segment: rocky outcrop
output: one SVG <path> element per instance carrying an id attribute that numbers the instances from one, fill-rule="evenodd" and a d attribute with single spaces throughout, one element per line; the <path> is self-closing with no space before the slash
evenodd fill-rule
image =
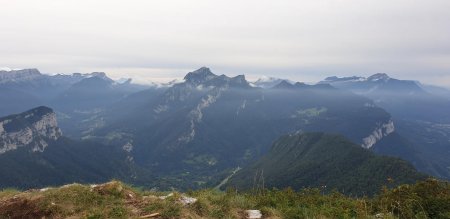
<path id="1" fill-rule="evenodd" d="M 185 81 L 189 83 L 196 84 L 196 85 L 200 84 L 217 77 L 217 75 L 213 74 L 209 68 L 203 67 L 193 72 L 189 72 L 184 78 Z"/>
<path id="2" fill-rule="evenodd" d="M 363 142 L 362 147 L 366 148 L 370 148 L 374 145 L 380 140 L 384 137 L 389 135 L 390 134 L 395 131 L 394 123 L 391 119 L 389 122 L 379 125 L 370 135 L 363 139 Z"/>
<path id="3" fill-rule="evenodd" d="M 203 117 L 203 110 L 216 102 L 218 98 L 220 98 L 222 92 L 226 90 L 226 88 L 216 88 L 209 94 L 205 96 L 207 97 L 202 98 L 200 102 L 197 106 L 197 107 L 192 110 L 191 111 L 188 115 L 190 119 L 190 129 L 180 137 L 178 139 L 179 142 L 187 143 L 193 140 L 195 136 L 195 128 L 196 124 L 201 122 Z"/>
<path id="4" fill-rule="evenodd" d="M 56 141 L 62 134 L 57 125 L 56 115 L 50 108 L 44 107 L 39 107 L 23 113 L 0 118 L 0 154 L 25 146 L 30 147 L 30 150 L 34 152 L 43 152 L 48 145 L 49 141 Z"/>

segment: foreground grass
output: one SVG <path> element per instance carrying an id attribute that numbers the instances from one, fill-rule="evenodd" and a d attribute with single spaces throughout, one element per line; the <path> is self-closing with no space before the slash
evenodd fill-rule
<path id="1" fill-rule="evenodd" d="M 145 191 L 141 191 L 117 181 L 95 186 L 74 184 L 56 188 L 33 190 L 22 192 L 11 189 L 0 191 L 0 218 L 138 218 L 142 217 L 153 218 L 245 218 L 245 209 L 260 209 L 264 218 L 450 218 L 450 183 L 430 179 L 413 185 L 404 185 L 390 190 L 386 189 L 382 190 L 378 196 L 370 198 L 351 198 L 336 192 L 323 195 L 319 189 L 305 189 L 297 192 L 290 189 L 278 190 L 269 190 L 246 192 L 240 192 L 230 189 L 225 192 L 220 192 L 212 189 L 208 190 L 191 191 L 186 194 L 175 193 L 165 199 L 159 198 L 165 193 Z M 179 200 L 183 195 L 197 198 L 197 202 L 190 204 L 184 204 Z"/>

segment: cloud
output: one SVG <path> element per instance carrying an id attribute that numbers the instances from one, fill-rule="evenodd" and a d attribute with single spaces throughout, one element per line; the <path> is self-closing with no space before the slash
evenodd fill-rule
<path id="1" fill-rule="evenodd" d="M 239 1 L 235 0 L 222 1 L 198 0 L 189 1 L 179 0 L 135 0 L 129 1 L 107 0 L 68 0 L 64 1 L 48 0 L 18 0 L 14 1 L 3 1 L 0 10 L 0 65 L 16 68 L 36 67 L 45 72 L 110 71 L 119 76 L 122 69 L 124 75 L 135 75 L 143 80 L 181 77 L 187 70 L 206 65 L 219 72 L 227 74 L 271 75 L 303 81 L 318 80 L 327 75 L 365 75 L 378 72 L 386 72 L 399 77 L 432 82 L 429 76 L 449 74 L 450 36 L 450 12 L 450 1 L 444 0 L 427 1 L 423 0 L 354 0 L 278 1 L 256 0 Z M 445 81 L 446 86 L 450 86 L 450 81 Z"/>

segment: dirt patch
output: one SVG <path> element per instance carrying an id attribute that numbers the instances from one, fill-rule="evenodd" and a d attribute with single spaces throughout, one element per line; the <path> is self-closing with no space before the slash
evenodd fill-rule
<path id="1" fill-rule="evenodd" d="M 19 218 L 23 219 L 32 218 L 43 218 L 51 216 L 52 212 L 40 209 L 37 203 L 39 202 L 39 198 L 29 199 L 18 197 L 13 197 L 6 200 L 2 200 L 0 203 L 0 218 Z"/>

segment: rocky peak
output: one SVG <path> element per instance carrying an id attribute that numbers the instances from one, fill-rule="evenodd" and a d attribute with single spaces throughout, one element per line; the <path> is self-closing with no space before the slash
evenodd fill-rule
<path id="1" fill-rule="evenodd" d="M 88 76 L 100 78 L 104 80 L 109 82 L 113 82 L 113 80 L 107 76 L 105 72 L 93 72 L 87 75 L 90 75 Z"/>
<path id="2" fill-rule="evenodd" d="M 285 80 L 282 80 L 280 83 L 273 87 L 273 88 L 278 89 L 289 89 L 294 87 L 294 85 Z"/>
<path id="3" fill-rule="evenodd" d="M 188 73 L 184 78 L 185 82 L 189 85 L 199 86 L 206 87 L 225 87 L 246 88 L 251 86 L 246 79 L 244 75 L 240 75 L 233 77 L 229 77 L 223 74 L 219 76 L 212 73 L 209 68 L 203 67 L 195 71 Z"/>
<path id="4" fill-rule="evenodd" d="M 30 150 L 34 152 L 38 151 L 42 152 L 48 145 L 49 141 L 56 141 L 62 134 L 57 125 L 56 115 L 53 110 L 45 106 L 41 106 L 22 113 L 0 118 L 0 154 L 25 146 L 30 147 Z"/>
<path id="5" fill-rule="evenodd" d="M 213 74 L 209 68 L 205 67 L 201 67 L 201 68 L 192 72 L 189 72 L 184 78 L 186 82 L 189 82 L 195 84 L 201 84 L 218 76 L 214 74 Z"/>

